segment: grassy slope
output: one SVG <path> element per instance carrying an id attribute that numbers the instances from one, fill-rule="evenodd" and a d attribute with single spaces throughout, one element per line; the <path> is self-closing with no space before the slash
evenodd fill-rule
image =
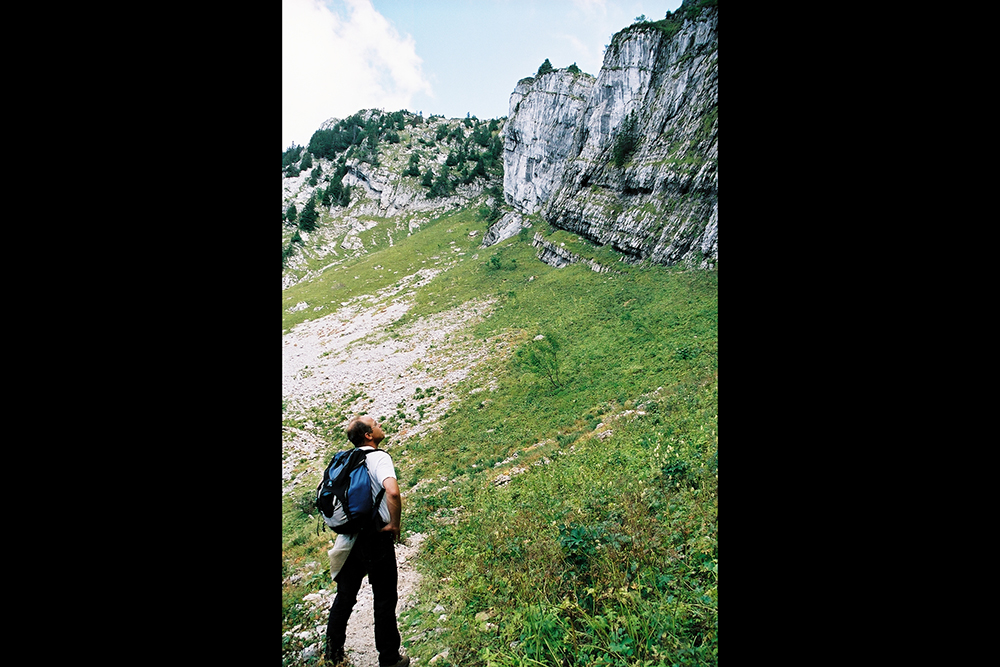
<path id="1" fill-rule="evenodd" d="M 410 319 L 477 298 L 497 298 L 495 313 L 473 333 L 484 338 L 502 337 L 524 350 L 544 331 L 560 341 L 560 387 L 501 352 L 460 390 L 464 394 L 438 432 L 412 440 L 395 458 L 404 497 L 404 530 L 429 534 L 419 566 L 426 576 L 420 603 L 399 620 L 405 646 L 424 662 L 448 648 L 436 665 L 630 665 L 716 664 L 717 632 L 717 273 L 619 266 L 624 274 L 598 274 L 578 265 L 556 270 L 537 261 L 527 234 L 483 251 L 467 232 L 486 227 L 469 208 L 440 219 L 393 246 L 345 264 L 283 294 L 283 330 L 312 312 L 285 313 L 289 305 L 368 294 L 419 268 L 447 261 L 451 268 L 418 291 Z M 284 499 L 283 577 L 307 560 L 322 560 L 329 533 L 317 536 L 298 498 Z M 303 595 L 327 585 L 321 573 L 283 588 L 283 631 L 300 623 L 324 623 L 295 608 Z M 337 407 L 333 407 L 317 431 L 337 449 L 342 444 Z M 286 664 L 293 665 L 300 646 L 286 637 Z M 513 477 L 504 487 L 493 484 L 501 472 Z M 447 609 L 445 622 L 433 610 L 439 603 Z M 495 390 L 470 394 L 491 381 Z M 452 240 L 467 254 L 459 262 Z"/>

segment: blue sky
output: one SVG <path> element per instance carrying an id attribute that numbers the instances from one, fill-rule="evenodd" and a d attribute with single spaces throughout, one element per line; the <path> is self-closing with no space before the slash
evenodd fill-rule
<path id="1" fill-rule="evenodd" d="M 510 95 L 519 79 L 533 75 L 546 58 L 558 69 L 574 64 L 594 76 L 600 71 L 604 48 L 614 33 L 631 24 L 640 14 L 657 21 L 680 6 L 682 0 L 282 0 L 282 149 L 293 144 L 306 145 L 314 131 L 329 117 L 343 118 L 365 108 L 401 109 L 462 119 L 469 113 L 483 120 L 507 115 Z"/>

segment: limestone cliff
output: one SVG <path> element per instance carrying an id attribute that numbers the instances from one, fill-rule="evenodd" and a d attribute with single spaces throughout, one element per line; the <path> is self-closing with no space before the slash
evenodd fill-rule
<path id="1" fill-rule="evenodd" d="M 539 211 L 548 223 L 615 249 L 636 260 L 646 259 L 661 264 L 685 263 L 703 268 L 714 267 L 718 257 L 718 180 L 717 137 L 718 125 L 717 6 L 708 6 L 678 22 L 637 23 L 614 35 L 597 78 L 561 70 L 519 82 L 511 97 L 509 117 L 504 130 L 504 192 L 506 201 L 526 214 Z"/>
<path id="2" fill-rule="evenodd" d="M 553 188 L 560 182 L 566 161 L 574 152 L 574 136 L 579 118 L 583 114 L 595 80 L 593 76 L 583 73 L 573 74 L 566 70 L 554 70 L 535 79 L 524 79 L 518 83 L 510 99 L 510 119 L 517 118 L 517 123 L 505 125 L 504 168 L 504 188 L 506 201 L 525 213 L 533 213 L 550 198 Z"/>

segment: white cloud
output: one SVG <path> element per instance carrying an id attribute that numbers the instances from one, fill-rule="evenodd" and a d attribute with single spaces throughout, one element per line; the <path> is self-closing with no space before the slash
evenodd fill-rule
<path id="1" fill-rule="evenodd" d="M 588 17 L 592 17 L 599 16 L 603 17 L 607 15 L 607 10 L 605 0 L 573 0 L 573 4 L 579 9 Z"/>
<path id="2" fill-rule="evenodd" d="M 283 149 L 294 142 L 304 146 L 321 123 L 331 117 L 343 118 L 365 108 L 380 108 L 391 111 L 409 107 L 414 94 L 421 92 L 433 96 L 431 85 L 422 71 L 422 60 L 416 55 L 415 42 L 409 35 L 400 35 L 384 17 L 375 10 L 369 0 L 344 0 L 349 14 L 345 17 L 334 12 L 320 0 L 282 0 L 282 131 Z"/>

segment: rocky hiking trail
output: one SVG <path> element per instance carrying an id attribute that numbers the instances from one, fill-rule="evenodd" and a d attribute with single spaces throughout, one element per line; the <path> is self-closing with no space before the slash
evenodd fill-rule
<path id="1" fill-rule="evenodd" d="M 435 400 L 420 417 L 388 437 L 381 447 L 391 453 L 404 452 L 407 438 L 436 427 L 436 420 L 455 401 L 455 388 L 477 364 L 504 347 L 495 340 L 481 340 L 462 331 L 489 314 L 491 303 L 468 303 L 385 334 L 384 329 L 401 318 L 412 306 L 411 295 L 397 292 L 378 295 L 381 299 L 371 306 L 371 297 L 341 304 L 341 308 L 329 315 L 299 324 L 283 336 L 282 361 L 282 391 L 286 417 L 301 414 L 314 407 L 327 405 L 339 407 L 345 415 L 368 413 L 380 418 L 396 414 L 400 403 L 413 398 L 418 389 L 435 387 Z M 315 476 L 328 463 L 321 458 L 332 446 L 348 445 L 346 440 L 327 443 L 327 438 L 311 431 L 310 422 L 299 428 L 283 426 L 282 494 L 300 494 L 312 487 Z M 348 624 L 346 647 L 351 667 L 378 667 L 374 643 L 372 590 L 366 579 L 359 593 L 358 602 Z M 397 614 L 415 605 L 420 576 L 415 566 L 424 534 L 408 534 L 404 519 L 403 527 L 404 542 L 395 546 L 399 578 Z M 307 642 L 300 665 L 313 665 L 322 657 L 325 643 L 325 621 L 337 590 L 331 581 L 328 587 L 303 597 L 318 623 L 314 628 L 297 630 L 298 636 Z M 321 549 L 299 575 L 322 566 L 328 556 Z M 411 289 L 434 275 L 414 275 L 407 286 Z M 403 488 L 404 508 L 409 489 Z M 404 642 L 409 638 L 401 627 Z"/>
<path id="2" fill-rule="evenodd" d="M 375 648 L 373 624 L 373 599 L 372 590 L 366 577 L 358 594 L 357 602 L 348 623 L 345 653 L 351 667 L 378 667 L 378 655 Z M 421 576 L 412 566 L 425 535 L 419 533 L 410 536 L 402 543 L 395 546 L 398 572 L 398 582 L 397 589 L 399 597 L 396 609 L 397 615 L 416 604 L 416 592 Z M 320 618 L 325 619 L 336 595 L 336 590 L 323 589 L 318 592 L 304 596 L 304 601 L 312 607 Z M 317 628 L 313 635 L 319 641 L 306 650 L 308 657 L 323 655 L 325 644 L 325 623 Z M 406 632 L 401 628 L 402 639 L 407 640 Z M 411 659 L 411 665 L 419 664 L 417 659 Z"/>

